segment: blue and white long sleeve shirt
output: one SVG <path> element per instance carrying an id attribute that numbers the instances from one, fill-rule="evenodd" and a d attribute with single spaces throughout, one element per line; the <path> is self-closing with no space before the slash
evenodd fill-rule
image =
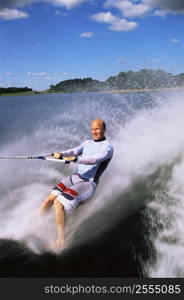
<path id="1" fill-rule="evenodd" d="M 77 147 L 62 152 L 63 156 L 67 157 L 75 155 L 76 156 L 81 155 L 78 159 L 78 163 L 76 168 L 74 172 L 78 174 L 82 177 L 95 182 L 96 183 L 98 183 L 100 177 L 103 171 L 105 170 L 113 155 L 113 148 L 111 144 L 107 141 L 105 137 L 103 139 L 99 140 L 87 140 Z"/>

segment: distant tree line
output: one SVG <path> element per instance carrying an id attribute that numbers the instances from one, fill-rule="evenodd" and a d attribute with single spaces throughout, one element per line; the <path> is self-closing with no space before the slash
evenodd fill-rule
<path id="1" fill-rule="evenodd" d="M 86 92 L 91 92 L 96 91 L 101 89 L 101 87 L 102 83 L 96 80 L 94 80 L 91 78 L 86 78 L 82 79 L 74 79 L 62 81 L 55 85 L 51 85 L 49 91 L 50 92 L 68 92 L 66 93 L 79 92 L 83 91 Z"/>
<path id="2" fill-rule="evenodd" d="M 106 81 L 102 82 L 91 78 L 78 79 L 74 79 L 62 81 L 55 85 L 51 85 L 47 92 L 61 92 L 65 93 L 80 92 L 95 92 L 108 90 L 125 89 L 151 89 L 169 87 L 179 87 L 184 86 L 184 73 L 177 75 L 173 75 L 162 70 L 157 70 L 143 69 L 136 72 L 130 71 L 124 72 L 120 72 L 118 75 L 109 77 Z"/>
<path id="3" fill-rule="evenodd" d="M 10 93 L 25 92 L 32 92 L 32 89 L 27 87 L 19 87 L 21 88 L 17 87 L 12 87 L 4 88 L 0 87 L 0 93 Z"/>
<path id="4" fill-rule="evenodd" d="M 130 71 L 126 72 L 120 72 L 117 76 L 113 76 L 109 77 L 106 81 L 107 87 L 114 89 L 151 89 L 169 87 L 184 86 L 184 73 L 177 75 L 173 75 L 162 70 L 155 70 L 143 69 L 137 72 Z"/>
<path id="5" fill-rule="evenodd" d="M 143 69 L 136 72 L 130 71 L 124 72 L 120 72 L 118 75 L 109 77 L 106 81 L 100 81 L 89 78 L 80 79 L 80 78 L 61 81 L 55 85 L 51 85 L 49 89 L 45 92 L 53 93 L 58 92 L 66 93 L 87 92 L 97 92 L 111 90 L 141 89 L 152 89 L 172 87 L 184 87 L 184 73 L 176 75 L 160 70 Z M 10 87 L 6 88 L 0 87 L 0 94 L 8 93 L 29 92 L 33 92 L 31 88 L 25 87 Z M 35 91 L 35 95 L 41 93 Z"/>

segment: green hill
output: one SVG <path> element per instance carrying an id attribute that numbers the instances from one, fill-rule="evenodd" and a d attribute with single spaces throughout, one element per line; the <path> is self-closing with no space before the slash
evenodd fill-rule
<path id="1" fill-rule="evenodd" d="M 179 87 L 184 86 L 184 73 L 177 75 L 173 75 L 162 70 L 157 70 L 143 69 L 136 72 L 130 71 L 124 72 L 120 72 L 118 75 L 109 77 L 106 81 L 102 82 L 95 80 L 91 78 L 78 79 L 74 79 L 62 81 L 55 85 L 51 85 L 48 92 L 61 92 L 65 93 L 82 92 L 92 92 L 112 90 L 122 89 L 152 89 L 172 87 Z"/>

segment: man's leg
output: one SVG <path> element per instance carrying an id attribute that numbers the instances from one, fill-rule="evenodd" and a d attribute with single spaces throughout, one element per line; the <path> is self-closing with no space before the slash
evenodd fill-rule
<path id="1" fill-rule="evenodd" d="M 54 187 L 52 191 L 48 196 L 43 202 L 41 206 L 41 211 L 42 213 L 46 211 L 54 202 L 54 201 L 57 197 L 58 195 L 62 194 L 63 190 L 59 187 L 58 186 L 62 183 L 64 186 L 69 187 L 71 186 L 71 182 L 70 177 L 71 176 L 64 178 L 59 184 Z M 59 194 L 58 192 L 59 190 Z"/>
<path id="2" fill-rule="evenodd" d="M 61 246 L 64 244 L 64 235 L 65 217 L 65 213 L 63 204 L 61 203 L 56 199 L 54 201 L 54 206 L 56 222 L 57 232 L 57 237 L 55 242 L 54 245 L 55 250 L 56 250 Z"/>
<path id="3" fill-rule="evenodd" d="M 40 207 L 41 213 L 47 212 L 46 211 L 53 203 L 57 196 L 58 195 L 51 194 L 50 193 L 46 199 L 45 199 L 41 205 L 41 209 Z"/>

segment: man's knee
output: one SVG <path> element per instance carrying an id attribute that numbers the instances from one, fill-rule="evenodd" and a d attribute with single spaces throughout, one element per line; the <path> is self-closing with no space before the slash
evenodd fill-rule
<path id="1" fill-rule="evenodd" d="M 56 199 L 54 201 L 54 207 L 57 209 L 64 209 L 64 205 L 59 201 Z"/>
<path id="2" fill-rule="evenodd" d="M 46 211 L 47 209 L 51 207 L 54 201 L 57 196 L 52 194 L 49 194 L 46 199 L 42 202 L 41 207 L 41 213 L 47 212 Z"/>
<path id="3" fill-rule="evenodd" d="M 52 201 L 54 201 L 57 197 L 57 195 L 51 193 L 51 194 L 48 195 L 48 199 Z"/>

